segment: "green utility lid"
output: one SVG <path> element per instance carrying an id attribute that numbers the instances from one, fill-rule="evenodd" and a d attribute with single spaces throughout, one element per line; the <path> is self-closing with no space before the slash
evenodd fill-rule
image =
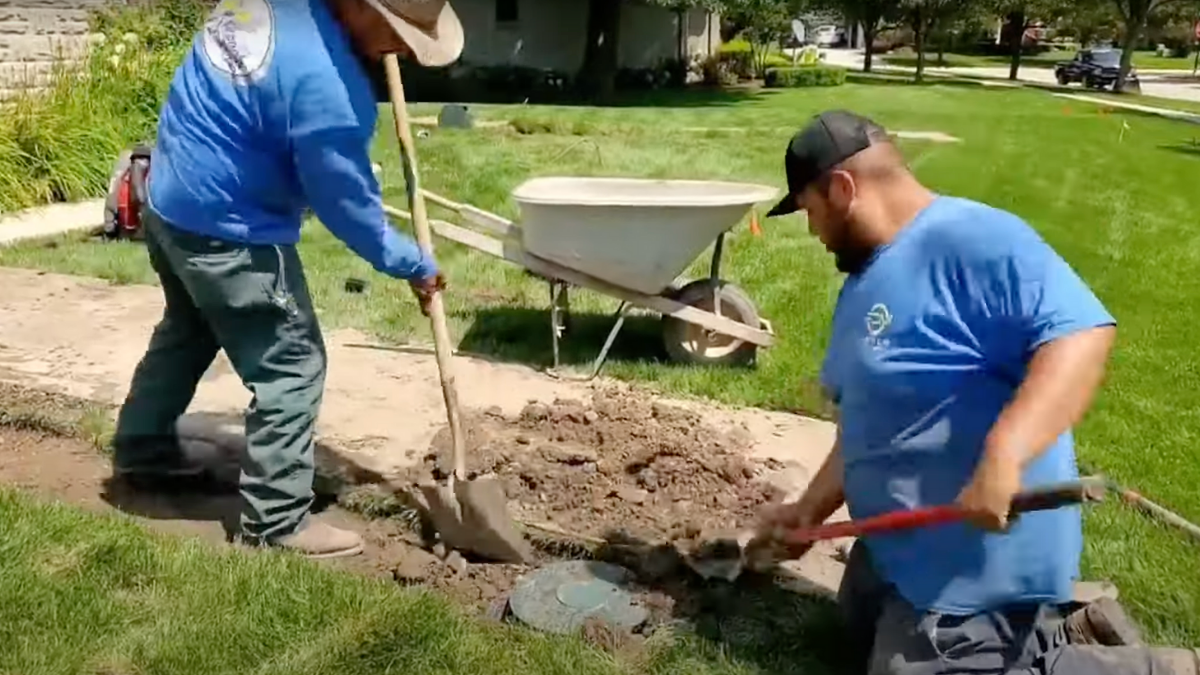
<path id="1" fill-rule="evenodd" d="M 633 630 L 648 619 L 648 611 L 637 602 L 629 586 L 633 579 L 633 572 L 615 565 L 592 561 L 566 561 L 541 568 L 519 579 L 508 601 L 513 615 L 531 627 L 548 632 L 563 634 L 578 632 L 589 619 L 596 619 L 615 627 Z"/>

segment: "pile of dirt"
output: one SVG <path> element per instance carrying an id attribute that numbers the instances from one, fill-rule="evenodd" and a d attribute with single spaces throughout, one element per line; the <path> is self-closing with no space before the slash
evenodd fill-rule
<path id="1" fill-rule="evenodd" d="M 506 417 L 498 409 L 465 416 L 469 474 L 495 474 L 502 479 L 515 516 L 523 522 L 548 523 L 588 537 L 657 543 L 692 538 L 702 533 L 731 532 L 749 525 L 763 505 L 777 495 L 774 488 L 757 479 L 772 468 L 747 458 L 753 439 L 742 429 L 722 430 L 707 424 L 698 413 L 616 388 L 595 393 L 591 402 L 559 399 L 550 404 L 531 402 L 516 417 Z M 452 467 L 449 434 L 445 429 L 437 435 L 420 473 L 446 479 Z"/>
<path id="2" fill-rule="evenodd" d="M 640 577 L 639 599 L 650 609 L 653 624 L 667 621 L 678 612 L 685 585 L 697 581 L 681 568 L 678 550 L 712 536 L 736 532 L 750 526 L 764 504 L 780 496 L 778 489 L 762 479 L 783 466 L 748 458 L 753 440 L 743 428 L 721 429 L 707 423 L 698 413 L 623 389 L 597 391 L 590 402 L 560 399 L 548 404 L 532 401 L 516 416 L 507 416 L 497 409 L 464 413 L 469 475 L 495 474 L 504 483 L 512 515 L 524 525 L 545 525 L 542 534 L 557 531 L 565 535 L 554 548 L 555 536 L 539 541 L 543 564 L 572 557 L 598 557 L 627 566 Z M 532 567 L 468 561 L 457 553 L 416 551 L 397 563 L 394 577 L 404 585 L 431 586 L 478 610 L 493 608 Z M 422 464 L 414 468 L 410 479 L 448 479 L 453 467 L 448 429 L 437 433 Z M 566 542 L 574 538 L 600 545 L 575 550 Z"/>

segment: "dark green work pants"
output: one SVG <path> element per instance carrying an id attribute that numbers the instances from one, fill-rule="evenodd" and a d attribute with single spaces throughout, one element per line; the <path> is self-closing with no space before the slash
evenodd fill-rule
<path id="1" fill-rule="evenodd" d="M 149 257 L 161 281 L 166 303 L 164 314 L 134 375 L 127 398 L 120 412 L 114 443 L 116 465 L 153 471 L 155 465 L 178 461 L 175 423 L 192 402 L 199 381 L 222 348 L 253 398 L 246 416 L 248 451 L 241 461 L 242 537 L 260 544 L 292 533 L 304 520 L 312 503 L 314 425 L 322 397 L 326 367 L 325 347 L 295 246 L 251 246 L 222 241 L 172 228 L 147 207 L 143 220 Z"/>

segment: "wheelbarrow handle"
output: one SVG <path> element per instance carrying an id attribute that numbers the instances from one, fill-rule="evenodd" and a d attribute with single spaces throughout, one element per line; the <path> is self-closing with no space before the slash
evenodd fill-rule
<path id="1" fill-rule="evenodd" d="M 894 512 L 859 520 L 832 523 L 810 528 L 796 529 L 784 536 L 784 544 L 789 547 L 803 546 L 817 541 L 899 531 L 965 521 L 968 512 L 956 505 L 944 505 L 911 510 Z M 1103 500 L 1107 485 L 1102 477 L 1089 477 L 1074 481 L 1047 485 L 1021 492 L 1013 498 L 1010 514 L 1015 515 L 1028 512 L 1047 510 L 1088 502 Z"/>

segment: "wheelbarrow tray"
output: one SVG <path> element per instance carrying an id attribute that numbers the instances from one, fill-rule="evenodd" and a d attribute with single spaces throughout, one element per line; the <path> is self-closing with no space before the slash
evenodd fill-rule
<path id="1" fill-rule="evenodd" d="M 554 352 L 554 372 L 559 366 L 559 339 L 566 326 L 560 320 L 562 312 L 569 312 L 566 294 L 567 286 L 585 288 L 621 300 L 621 305 L 615 315 L 615 323 L 586 380 L 598 374 L 631 305 L 662 314 L 665 321 L 686 324 L 757 347 L 771 347 L 775 339 L 769 323 L 754 315 L 751 322 L 739 321 L 722 314 L 719 303 L 714 306 L 715 311 L 681 302 L 682 297 L 677 291 L 712 282 L 714 290 L 721 285 L 718 275 L 724 233 L 733 223 L 724 223 L 716 236 L 712 276 L 679 289 L 668 286 L 659 293 L 649 293 L 607 280 L 535 254 L 526 248 L 523 227 L 499 215 L 423 191 L 427 201 L 453 212 L 477 230 L 437 219 L 430 219 L 430 227 L 435 234 L 483 253 L 505 260 L 549 281 L 551 286 L 551 324 Z M 404 220 L 412 219 L 407 212 L 385 205 L 385 210 L 390 216 Z M 690 263 L 690 259 L 679 265 L 679 273 Z M 693 235 L 693 242 L 701 239 L 698 235 Z M 705 241 L 700 250 L 709 244 Z"/>
<path id="2" fill-rule="evenodd" d="M 529 254 L 612 285 L 651 296 L 666 291 L 704 249 L 739 222 L 754 204 L 774 198 L 776 188 L 746 183 L 714 181 L 579 177 L 547 177 L 531 179 L 517 187 L 512 194 L 521 211 L 521 243 Z"/>

